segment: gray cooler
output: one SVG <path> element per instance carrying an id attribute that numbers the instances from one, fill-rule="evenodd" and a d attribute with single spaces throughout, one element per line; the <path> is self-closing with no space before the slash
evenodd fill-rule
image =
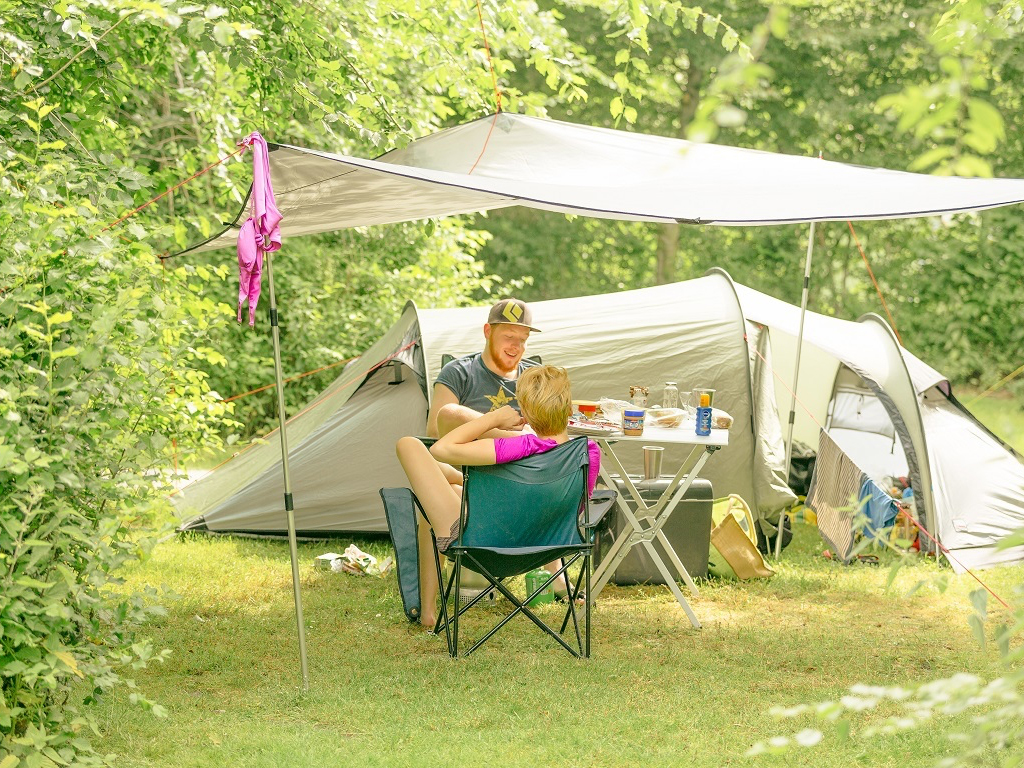
<path id="1" fill-rule="evenodd" d="M 708 573 L 708 561 L 712 520 L 713 491 L 710 481 L 697 477 L 663 526 L 662 531 L 692 578 L 706 577 Z M 610 579 L 613 584 L 630 585 L 642 583 L 664 584 L 665 580 L 643 545 L 637 545 L 627 554 Z M 662 477 L 656 480 L 644 480 L 630 475 L 642 498 L 651 503 L 656 502 L 671 482 L 672 477 Z M 625 518 L 614 506 L 609 514 L 611 534 L 616 538 L 626 524 Z M 635 503 L 620 478 L 615 477 L 617 491 L 635 513 Z M 655 539 L 653 543 L 670 570 L 674 570 L 660 543 Z"/>

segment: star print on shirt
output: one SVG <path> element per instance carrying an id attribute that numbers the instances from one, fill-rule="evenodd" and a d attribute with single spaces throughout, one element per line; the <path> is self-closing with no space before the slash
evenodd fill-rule
<path id="1" fill-rule="evenodd" d="M 513 401 L 514 397 L 509 397 L 503 389 L 499 388 L 498 393 L 494 396 L 485 396 L 487 400 L 491 402 L 491 411 L 497 410 L 504 406 L 509 404 Z"/>

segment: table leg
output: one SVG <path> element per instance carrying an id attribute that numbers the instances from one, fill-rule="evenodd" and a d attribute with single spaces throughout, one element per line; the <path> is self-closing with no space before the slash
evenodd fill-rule
<path id="1" fill-rule="evenodd" d="M 661 544 L 677 572 L 694 596 L 699 596 L 699 590 L 685 567 L 675 552 L 662 530 L 658 529 L 656 537 Z"/>
<path id="2" fill-rule="evenodd" d="M 671 591 L 689 619 L 693 627 L 698 629 L 702 626 L 699 621 L 675 580 L 665 564 L 656 551 L 653 545 L 650 541 L 644 541 L 643 543 L 652 559 L 657 566 Z"/>
<path id="3" fill-rule="evenodd" d="M 616 507 L 627 521 L 594 574 L 592 590 L 588 594 L 589 600 L 595 600 L 612 575 L 615 569 L 636 542 L 630 538 L 643 530 L 623 495 L 619 494 L 616 500 Z M 639 509 L 647 510 L 647 504 L 643 500 L 618 458 L 605 442 L 601 441 L 604 455 L 608 458 L 608 462 L 602 461 L 599 474 L 607 486 L 615 489 L 615 483 L 607 466 L 609 462 L 623 480 L 627 490 L 637 503 Z"/>
<path id="4" fill-rule="evenodd" d="M 695 584 L 665 535 L 662 529 L 668 518 L 682 500 L 713 451 L 705 449 L 689 471 L 687 476 L 671 496 L 671 500 L 667 503 L 656 517 L 651 527 L 654 535 L 648 538 L 657 538 L 661 544 L 680 577 L 694 595 L 699 595 L 699 590 Z M 665 491 L 666 497 L 672 489 L 671 487 Z M 659 564 L 662 559 L 658 557 Z M 674 577 L 670 580 L 675 581 Z"/>

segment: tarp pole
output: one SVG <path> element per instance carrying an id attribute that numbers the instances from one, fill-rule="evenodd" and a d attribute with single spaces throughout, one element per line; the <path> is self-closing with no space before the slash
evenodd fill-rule
<path id="1" fill-rule="evenodd" d="M 788 420 L 788 430 L 786 444 L 785 473 L 788 480 L 791 463 L 793 436 L 796 412 L 797 391 L 804 331 L 804 324 L 808 301 L 815 228 L 815 221 L 810 222 L 804 272 L 800 314 L 792 389 L 791 405 Z M 780 559 L 781 555 L 785 511 L 780 514 L 775 547 L 775 557 Z"/>
<path id="2" fill-rule="evenodd" d="M 277 307 L 275 295 L 271 252 L 266 252 L 266 264 L 269 287 L 270 314 L 273 344 L 280 441 L 281 445 L 285 511 L 286 511 L 295 610 L 298 633 L 299 653 L 303 691 L 309 691 L 308 669 L 303 615 L 302 609 L 294 508 L 290 482 L 289 457 L 286 428 L 284 385 L 280 349 L 280 338 Z"/>

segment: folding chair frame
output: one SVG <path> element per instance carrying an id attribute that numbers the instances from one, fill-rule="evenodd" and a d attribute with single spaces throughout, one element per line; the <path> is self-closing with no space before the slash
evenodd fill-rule
<path id="1" fill-rule="evenodd" d="M 562 553 L 561 566 L 531 593 L 521 600 L 508 588 L 505 577 L 496 577 L 457 540 L 444 553 L 455 565 L 445 581 L 434 529 L 430 529 L 434 549 L 436 574 L 441 590 L 441 609 L 433 631 L 437 634 L 444 630 L 449 654 L 454 658 L 459 658 L 459 618 L 482 599 L 493 587 L 512 603 L 514 608 L 461 655 L 468 656 L 481 646 L 518 614 L 522 613 L 576 658 L 589 658 L 591 651 L 590 629 L 592 601 L 584 600 L 583 632 L 581 636 L 577 604 L 580 594 L 589 594 L 591 588 L 593 539 L 596 527 L 614 503 L 614 491 L 612 497 L 603 499 L 592 509 L 586 493 L 582 493 L 582 506 L 576 523 L 582 544 L 551 546 L 552 555 Z M 557 633 L 531 610 L 528 603 L 567 571 L 569 567 L 581 560 L 581 579 L 577 579 L 571 594 L 566 595 L 567 609 Z M 492 586 L 482 591 L 466 604 L 460 605 L 458 599 L 462 567 L 467 567 L 485 577 Z M 465 530 L 468 516 L 468 494 L 464 494 L 460 515 L 460 530 Z M 571 618 L 575 636 L 575 648 L 562 638 Z M 420 502 L 413 497 L 425 524 L 429 524 Z M 464 488 L 469 486 L 469 467 L 463 468 Z M 453 609 L 449 612 L 448 603 L 454 594 Z"/>

